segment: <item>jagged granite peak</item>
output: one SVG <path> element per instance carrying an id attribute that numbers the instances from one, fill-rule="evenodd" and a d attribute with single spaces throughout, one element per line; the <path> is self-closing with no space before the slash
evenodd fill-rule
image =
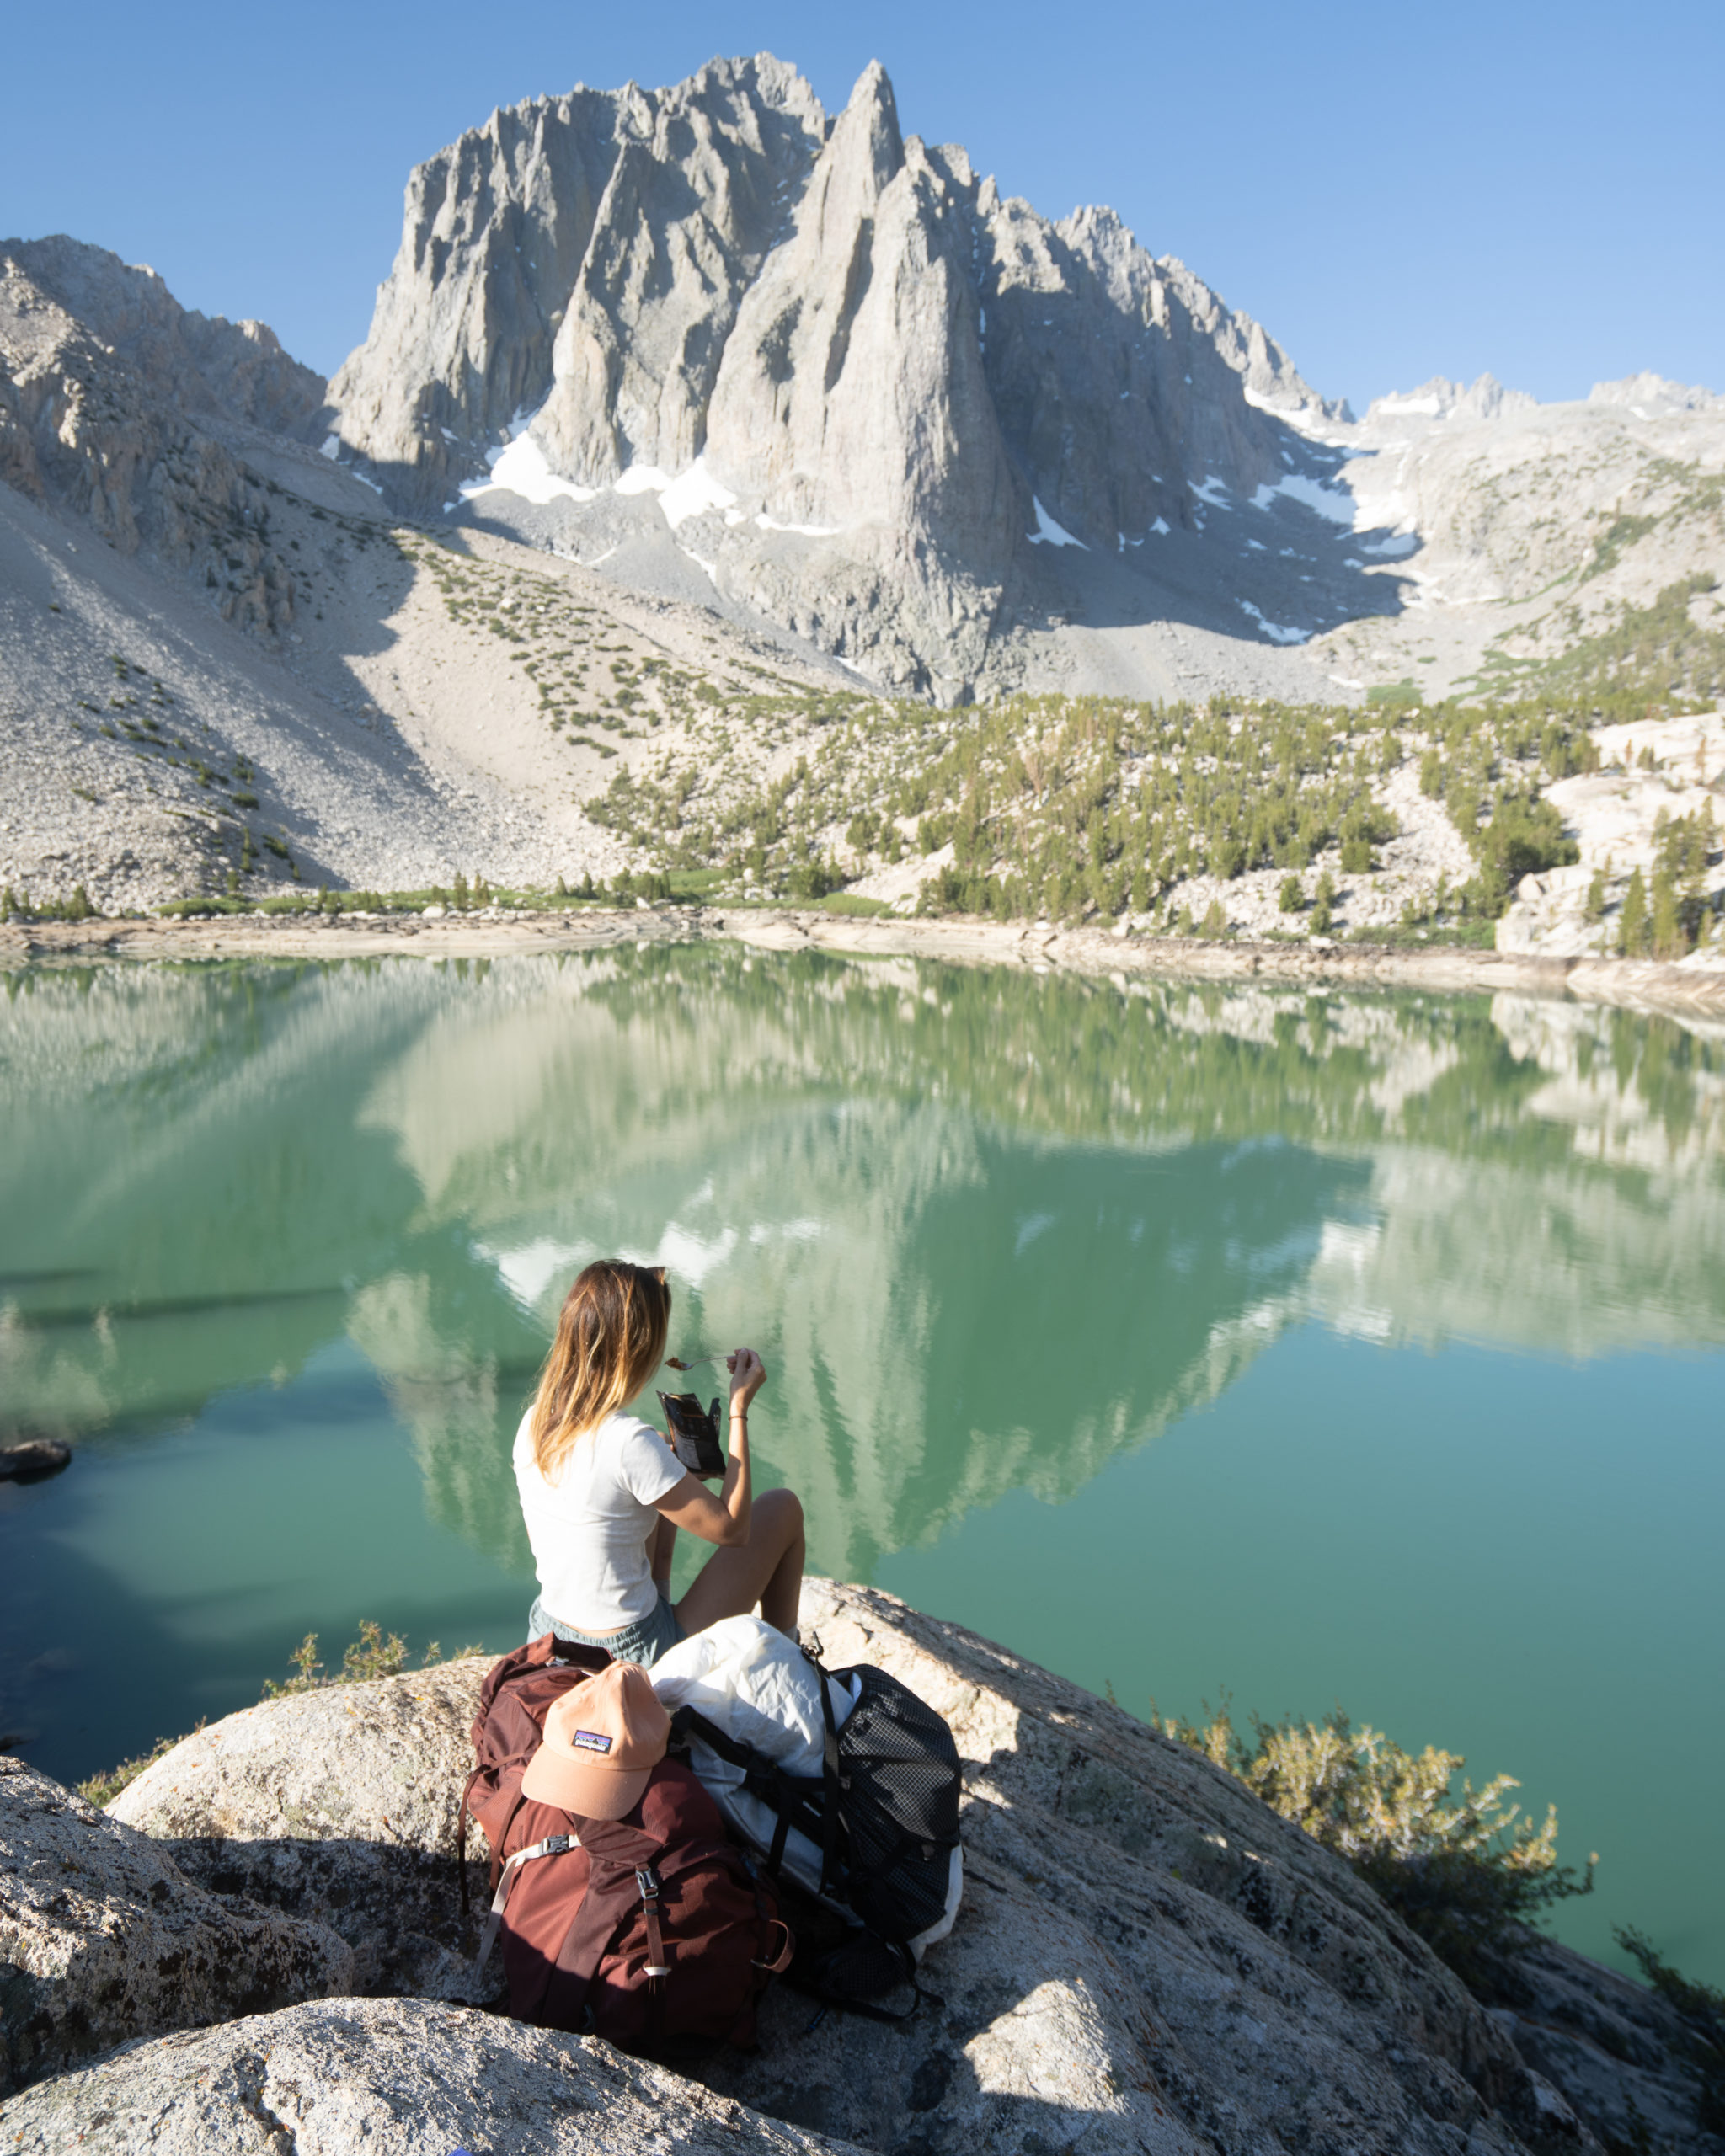
<path id="1" fill-rule="evenodd" d="M 785 194 L 805 176 L 825 135 L 825 115 L 806 84 L 772 62 L 714 62 L 654 106 L 649 131 L 622 140 L 553 353 L 553 387 L 534 428 L 554 468 L 585 484 L 610 484 L 635 464 L 671 473 L 685 471 L 702 450 L 708 404 L 738 307 L 781 231 Z"/>
<path id="2" fill-rule="evenodd" d="M 809 178 L 791 230 L 747 297 L 720 370 L 711 417 L 709 462 L 720 483 L 791 526 L 915 528 L 968 559 L 1010 508 L 1011 484 L 982 371 L 975 296 L 956 258 L 951 180 L 916 137 L 902 139 L 890 83 L 877 63 L 862 76 Z"/>
<path id="3" fill-rule="evenodd" d="M 330 386 L 341 455 L 361 460 L 403 505 L 435 514 L 481 485 L 509 440 L 530 433 L 511 467 L 543 472 L 558 522 L 548 542 L 641 549 L 643 529 L 622 525 L 608 494 L 661 492 L 666 532 L 716 590 L 894 686 L 959 696 L 975 678 L 1004 617 L 1045 616 L 1071 576 L 1030 550 L 1049 540 L 1122 558 L 1153 531 L 1201 530 L 1204 489 L 1274 487 L 1307 447 L 1295 428 L 1347 416 L 1315 395 L 1258 324 L 1229 310 L 1179 262 L 1154 260 L 1111 211 L 1089 208 L 1056 225 L 977 176 L 962 150 L 903 136 L 886 71 L 873 62 L 833 123 L 796 71 L 766 55 L 711 64 L 673 89 L 577 92 L 502 111 L 412 175 L 402 246 L 366 341 Z M 484 513 L 509 523 L 503 476 Z"/>
<path id="4" fill-rule="evenodd" d="M 670 90 L 574 91 L 499 109 L 409 176 L 401 248 L 378 298 L 370 335 L 330 383 L 342 440 L 365 456 L 402 499 L 430 509 L 483 462 L 484 451 L 554 394 L 559 371 L 577 384 L 544 414 L 544 431 L 573 478 L 608 481 L 633 462 L 676 461 L 693 410 L 703 414 L 729 312 L 772 236 L 777 192 L 824 141 L 826 120 L 817 98 L 795 71 L 766 53 L 750 60 L 716 60 Z"/>
<path id="5" fill-rule="evenodd" d="M 927 686 L 965 680 L 979 669 L 1029 498 L 1007 457 L 984 370 L 964 197 L 951 173 L 916 137 L 902 138 L 890 84 L 878 63 L 865 72 L 809 179 L 788 238 L 775 251 L 744 303 L 724 357 L 710 413 L 707 462 L 715 481 L 752 514 L 718 532 L 756 603 L 825 648 L 864 658 L 877 656 L 883 611 L 900 615 L 898 634 Z M 777 530 L 815 544 L 773 548 L 759 536 Z"/>

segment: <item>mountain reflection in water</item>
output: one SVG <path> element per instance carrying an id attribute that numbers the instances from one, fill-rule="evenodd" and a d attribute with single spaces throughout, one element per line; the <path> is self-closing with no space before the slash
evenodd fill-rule
<path id="1" fill-rule="evenodd" d="M 678 1295 L 674 1346 L 759 1344 L 773 1374 L 756 1444 L 808 1506 L 813 1565 L 851 1578 L 1017 1487 L 1055 1502 L 1229 1382 L 1290 1324 L 1306 1319 L 1386 1343 L 1467 1339 L 1580 1356 L 1725 1339 L 1725 1050 L 1719 1038 L 1664 1018 L 1512 997 L 1434 1001 L 1072 979 L 694 946 L 504 962 L 43 970 L 13 976 L 0 1048 L 8 1141 L 0 1175 L 0 1378 L 9 1426 L 140 1442 L 227 1390 L 286 1379 L 343 1330 L 378 1372 L 418 1453 L 431 1513 L 514 1571 L 526 1566 L 506 1451 L 563 1289 L 588 1257 L 611 1251 L 665 1263 Z"/>
<path id="2" fill-rule="evenodd" d="M 753 1421 L 762 1475 L 799 1489 L 815 1566 L 886 1585 L 1127 1701 L 1192 1711 L 1226 1684 L 1245 1711 L 1322 1713 L 1336 1698 L 1408 1743 L 1443 1742 L 1562 1805 L 1565 1853 L 1604 1852 L 1600 1893 L 1558 1913 L 1562 1935 L 1609 1956 L 1612 1924 L 1634 1922 L 1693 1975 L 1725 1979 L 1725 1886 L 1710 1812 L 1725 1759 L 1711 1705 L 1724 1614 L 1713 1525 L 1725 1497 L 1717 1402 L 1725 1330 L 1725 1041 L 1691 1024 L 1550 1001 L 1295 993 L 662 947 L 485 963 L 29 969 L 0 977 L 0 1430 L 71 1437 L 72 1469 L 39 1486 L 0 1485 L 0 1737 L 51 1774 L 75 1778 L 252 1700 L 308 1629 L 332 1661 L 359 1621 L 500 1649 L 520 1636 L 531 1577 L 507 1453 L 563 1289 L 585 1257 L 610 1251 L 664 1262 L 676 1289 L 675 1348 L 759 1345 L 772 1375 Z M 1681 1732 L 1657 1774 L 1611 1729 L 1630 1712 L 1642 1730 Z"/>

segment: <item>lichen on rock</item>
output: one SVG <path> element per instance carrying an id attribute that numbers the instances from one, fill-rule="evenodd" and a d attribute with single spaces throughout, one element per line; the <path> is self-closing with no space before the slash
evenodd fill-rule
<path id="1" fill-rule="evenodd" d="M 75 2145 L 86 2156 L 448 2156 L 455 2148 L 514 2156 L 611 2156 L 670 2147 L 692 2156 L 845 2156 L 837 2143 L 758 2116 L 655 2066 L 628 2059 L 598 2039 L 579 2039 L 428 2000 L 348 1999 L 318 2002 L 152 2041 L 27 2091 L 0 2111 L 8 2156 L 56 2156 Z"/>
<path id="2" fill-rule="evenodd" d="M 160 1846 L 11 1757 L 0 1755 L 0 2095 L 131 2039 L 256 2013 L 306 1999 L 351 1989 L 354 1957 L 346 1945 L 321 1924 L 213 1895 L 186 1877 Z"/>

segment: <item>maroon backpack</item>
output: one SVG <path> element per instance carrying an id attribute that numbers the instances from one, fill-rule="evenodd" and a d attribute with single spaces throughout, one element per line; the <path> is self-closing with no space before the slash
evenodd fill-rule
<path id="1" fill-rule="evenodd" d="M 521 1796 L 521 1775 L 542 1740 L 545 1715 L 553 1701 L 607 1663 L 606 1656 L 546 1636 L 504 1657 L 487 1676 L 471 1733 L 478 1763 L 462 1797 L 462 1828 L 469 1812 L 489 1840 L 493 1906 L 478 1951 L 478 1972 L 500 1932 L 510 2012 L 519 2019 L 579 2033 L 595 2033 L 628 2050 L 681 2057 L 727 2041 L 745 2047 L 753 2044 L 756 2003 L 772 1977 L 788 1965 L 794 1945 L 770 1886 L 728 1834 L 716 1805 L 685 1763 L 668 1757 L 655 1766 L 639 1805 L 621 1821 L 593 1821 Z"/>

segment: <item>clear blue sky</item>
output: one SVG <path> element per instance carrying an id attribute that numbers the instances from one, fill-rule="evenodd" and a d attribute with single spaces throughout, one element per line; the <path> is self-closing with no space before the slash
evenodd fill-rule
<path id="1" fill-rule="evenodd" d="M 328 371 L 361 339 L 396 244 L 408 169 L 501 104 L 573 86 L 675 82 L 716 51 L 773 51 L 801 67 L 834 109 L 872 56 L 889 68 L 906 131 L 965 145 L 979 168 L 1054 216 L 1086 201 L 1112 204 L 1152 252 L 1179 254 L 1232 305 L 1258 316 L 1319 390 L 1364 401 L 1439 372 L 1469 379 L 1483 369 L 1548 399 L 1642 367 L 1725 390 L 1725 6 L 1718 0 L 1650 0 L 1608 9 L 1589 0 L 1454 0 L 1447 8 L 1067 0 L 1057 7 L 880 0 L 868 8 L 737 0 L 599 8 L 526 0 L 509 8 L 307 0 L 289 9 L 90 0 L 73 15 L 19 8 L 7 27 L 8 110 L 0 133 L 0 236 L 67 232 L 157 267 L 186 305 L 270 322 L 295 355 Z"/>

